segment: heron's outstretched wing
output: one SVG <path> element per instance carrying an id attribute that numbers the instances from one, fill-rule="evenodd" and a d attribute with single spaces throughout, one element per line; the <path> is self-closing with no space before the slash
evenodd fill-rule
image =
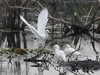
<path id="1" fill-rule="evenodd" d="M 36 37 L 40 37 L 40 36 L 37 30 L 32 26 L 20 15 L 20 19 L 28 26 L 33 34 L 35 34 Z"/>
<path id="2" fill-rule="evenodd" d="M 41 35 L 45 34 L 45 30 L 46 24 L 48 20 L 48 12 L 47 8 L 44 8 L 40 13 L 38 17 L 37 29 L 40 35 Z"/>

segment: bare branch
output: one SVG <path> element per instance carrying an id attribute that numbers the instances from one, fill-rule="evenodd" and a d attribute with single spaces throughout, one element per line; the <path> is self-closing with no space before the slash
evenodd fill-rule
<path id="1" fill-rule="evenodd" d="M 91 6 L 90 10 L 87 15 L 86 21 L 85 25 L 86 25 L 89 18 L 89 16 L 93 8 L 93 6 Z"/>
<path id="2" fill-rule="evenodd" d="M 24 6 L 22 5 L 27 1 L 25 0 L 24 0 L 20 6 Z"/>
<path id="3" fill-rule="evenodd" d="M 14 8 L 18 9 L 18 8 L 30 10 L 38 10 L 38 8 L 31 8 L 19 6 L 7 6 L 10 8 Z"/>
<path id="4" fill-rule="evenodd" d="M 99 20 L 100 20 L 100 17 L 98 17 L 93 21 L 95 22 Z"/>

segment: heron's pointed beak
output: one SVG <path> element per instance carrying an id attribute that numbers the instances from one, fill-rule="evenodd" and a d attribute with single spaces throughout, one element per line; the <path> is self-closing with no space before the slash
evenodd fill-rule
<path id="1" fill-rule="evenodd" d="M 50 51 L 50 55 L 54 54 L 53 53 L 53 51 Z"/>

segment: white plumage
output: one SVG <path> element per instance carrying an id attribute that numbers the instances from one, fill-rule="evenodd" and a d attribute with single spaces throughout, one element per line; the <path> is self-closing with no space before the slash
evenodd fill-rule
<path id="1" fill-rule="evenodd" d="M 40 39 L 39 40 L 39 46 L 42 47 L 44 46 L 45 42 L 45 41 L 48 37 L 48 30 L 45 30 L 47 21 L 48 21 L 48 12 L 47 8 L 44 8 L 40 13 L 38 17 L 37 28 L 37 30 L 32 26 L 20 15 L 21 20 L 28 26 L 33 34 L 35 34 L 36 38 Z"/>
<path id="2" fill-rule="evenodd" d="M 46 24 L 48 20 L 48 11 L 45 7 L 40 13 L 38 17 L 37 30 L 42 37 L 44 33 L 44 38 L 46 38 L 45 33 Z"/>
<path id="3" fill-rule="evenodd" d="M 54 54 L 57 60 L 57 61 L 62 62 L 62 61 L 66 62 L 67 60 L 66 61 L 66 56 L 64 52 L 65 51 L 59 50 L 59 46 L 58 45 L 54 45 Z"/>
<path id="4" fill-rule="evenodd" d="M 66 44 L 64 51 L 65 52 L 66 56 L 72 53 L 72 52 L 74 52 L 73 55 L 79 56 L 78 55 L 81 55 L 81 53 L 79 51 L 75 51 L 75 49 L 70 47 L 70 45 L 69 44 Z M 74 51 L 75 51 L 75 52 Z"/>

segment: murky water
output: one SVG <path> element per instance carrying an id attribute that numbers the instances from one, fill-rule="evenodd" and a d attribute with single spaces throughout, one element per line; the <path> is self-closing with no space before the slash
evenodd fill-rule
<path id="1" fill-rule="evenodd" d="M 59 73 L 64 71 L 62 70 L 63 69 L 62 66 L 60 70 L 58 67 L 56 70 L 55 66 L 48 63 L 47 64 L 43 64 L 46 66 L 38 67 L 33 67 L 31 66 L 35 64 L 31 62 L 26 62 L 22 61 L 27 57 L 18 56 L 20 57 L 15 58 L 10 62 L 9 63 L 9 59 L 7 59 L 7 55 L 0 55 L 0 75 L 76 75 L 71 72 L 67 70 L 64 70 L 66 73 Z M 82 54 L 82 56 L 79 56 L 79 60 L 84 60 L 88 58 L 88 59 L 92 59 L 94 60 L 96 59 L 96 55 L 94 51 L 93 50 L 92 46 L 90 42 L 90 40 L 86 40 L 85 42 L 84 38 L 81 43 L 82 45 L 80 49 L 80 51 Z M 39 40 L 36 40 L 32 39 L 35 38 L 31 35 L 29 33 L 26 38 L 27 40 L 27 48 L 30 49 L 35 49 L 39 47 L 37 47 L 38 43 L 37 41 Z M 100 51 L 99 48 L 100 50 L 100 45 L 99 43 L 95 43 L 96 49 L 99 53 L 100 55 Z M 85 73 L 80 70 L 78 71 L 82 74 L 76 74 L 79 75 L 90 75 L 86 73 Z M 100 75 L 100 71 L 98 70 L 99 71 L 95 71 L 94 74 L 90 73 L 92 75 Z M 21 46 L 23 49 L 23 42 L 21 38 Z M 52 49 L 52 47 L 48 47 L 51 49 Z M 69 43 L 69 39 L 67 39 L 68 41 Z M 70 43 L 72 43 L 71 40 Z M 73 44 L 72 46 L 74 47 Z M 30 55 L 29 57 L 31 57 Z M 63 47 L 62 48 L 63 50 Z"/>

